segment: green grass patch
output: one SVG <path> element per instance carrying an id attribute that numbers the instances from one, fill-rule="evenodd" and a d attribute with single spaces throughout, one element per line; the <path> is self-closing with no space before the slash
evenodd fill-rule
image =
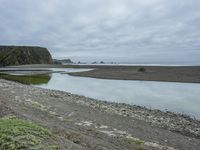
<path id="1" fill-rule="evenodd" d="M 41 84 L 48 83 L 51 77 L 49 77 L 51 76 L 46 74 L 44 75 L 11 75 L 4 73 L 0 73 L 0 77 L 1 79 L 5 79 L 7 80 L 19 82 L 25 84 Z"/>
<path id="2" fill-rule="evenodd" d="M 142 147 L 141 147 L 136 150 L 146 150 Z"/>
<path id="3" fill-rule="evenodd" d="M 15 118 L 3 117 L 5 118 L 0 118 L 0 149 L 3 150 L 12 150 L 31 149 L 38 150 L 43 149 L 47 149 L 47 147 L 52 150 L 57 149 L 57 147 L 55 146 L 47 146 L 49 145 L 47 141 L 49 141 L 51 137 L 52 139 L 52 134 L 49 130 L 42 127 L 32 122 Z"/>
<path id="4" fill-rule="evenodd" d="M 138 139 L 130 138 L 126 138 L 124 139 L 126 143 L 127 142 L 129 144 L 143 145 L 144 143 L 144 141 Z"/>

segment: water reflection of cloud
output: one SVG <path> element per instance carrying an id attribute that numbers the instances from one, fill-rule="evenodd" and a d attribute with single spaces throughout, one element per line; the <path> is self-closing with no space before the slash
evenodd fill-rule
<path id="1" fill-rule="evenodd" d="M 182 113 L 183 112 L 193 115 L 200 118 L 200 112 L 199 108 L 200 104 L 200 94 L 199 96 L 200 88 L 200 84 L 183 83 L 167 82 L 161 82 L 139 81 L 131 81 L 98 79 L 93 78 L 75 77 L 64 74 L 53 74 L 52 78 L 48 84 L 39 86 L 44 88 L 55 89 L 70 92 L 76 94 L 82 95 L 93 98 L 115 102 L 125 103 L 139 105 L 157 109 L 174 111 Z"/>

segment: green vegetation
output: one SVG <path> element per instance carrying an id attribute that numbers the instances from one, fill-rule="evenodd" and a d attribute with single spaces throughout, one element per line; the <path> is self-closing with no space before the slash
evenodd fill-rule
<path id="1" fill-rule="evenodd" d="M 129 137 L 122 137 L 121 139 L 124 144 L 125 141 L 125 143 L 135 147 L 135 149 L 140 150 L 145 150 L 144 147 L 144 143 L 146 142 L 137 138 Z"/>
<path id="2" fill-rule="evenodd" d="M 146 72 L 146 69 L 142 67 L 138 69 L 138 72 Z"/>
<path id="3" fill-rule="evenodd" d="M 29 46 L 0 46 L 0 66 L 18 65 L 29 64 L 52 64 L 53 62 L 51 55 L 47 49 L 46 48 Z"/>
<path id="4" fill-rule="evenodd" d="M 141 147 L 139 148 L 137 149 L 139 150 L 146 150 L 142 147 Z"/>
<path id="5" fill-rule="evenodd" d="M 3 73 L 0 73 L 0 78 L 3 79 L 14 81 L 19 82 L 25 84 L 39 84 L 48 83 L 51 77 L 49 76 L 51 75 L 11 75 Z"/>
<path id="6" fill-rule="evenodd" d="M 19 119 L 12 117 L 3 117 L 5 118 L 0 118 L 0 149 L 3 150 L 12 150 L 31 149 L 37 150 L 42 149 L 47 149 L 47 147 L 51 150 L 56 150 L 59 148 L 55 145 L 51 146 L 48 146 L 48 141 L 50 141 L 50 137 L 52 140 L 52 135 L 50 131 L 29 121 Z"/>
<path id="7" fill-rule="evenodd" d="M 124 139 L 128 144 L 132 144 L 143 145 L 144 143 L 144 141 L 138 139 L 132 138 L 126 138 Z"/>

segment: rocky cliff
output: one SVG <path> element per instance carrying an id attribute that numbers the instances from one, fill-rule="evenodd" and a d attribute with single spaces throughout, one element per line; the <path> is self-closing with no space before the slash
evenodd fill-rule
<path id="1" fill-rule="evenodd" d="M 18 65 L 31 64 L 52 64 L 53 62 L 51 55 L 47 49 L 46 48 L 29 46 L 0 46 L 0 66 Z"/>
<path id="2" fill-rule="evenodd" d="M 70 60 L 72 59 L 60 59 L 62 60 L 57 59 L 53 59 L 55 65 L 56 64 L 72 64 L 74 62 Z"/>

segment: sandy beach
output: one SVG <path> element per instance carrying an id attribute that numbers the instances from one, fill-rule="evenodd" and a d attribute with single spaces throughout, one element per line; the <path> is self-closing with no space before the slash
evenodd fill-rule
<path id="1" fill-rule="evenodd" d="M 200 83 L 200 66 L 119 66 L 115 66 L 85 65 L 69 65 L 64 67 L 81 68 L 95 68 L 94 70 L 85 72 L 70 73 L 70 75 L 76 76 L 89 77 L 99 78 L 106 79 L 110 79 L 131 80 L 136 80 L 153 81 L 157 81 L 178 82 L 199 83 Z M 140 71 L 141 68 L 145 70 Z"/>

